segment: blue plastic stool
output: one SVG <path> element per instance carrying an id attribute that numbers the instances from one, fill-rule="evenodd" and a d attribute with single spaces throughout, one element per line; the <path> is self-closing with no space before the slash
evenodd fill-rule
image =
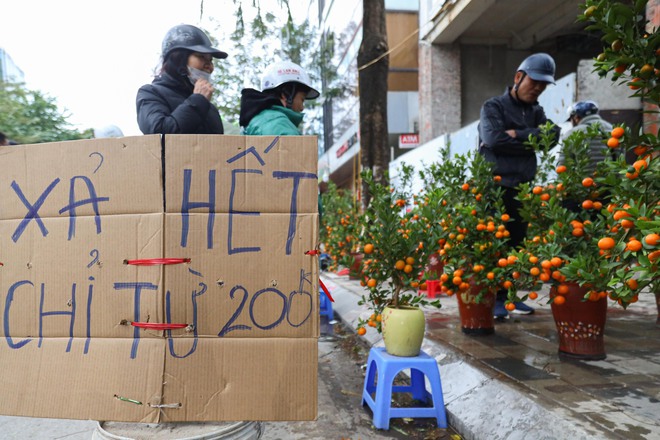
<path id="1" fill-rule="evenodd" d="M 328 320 L 333 320 L 334 318 L 332 302 L 328 298 L 325 293 L 321 291 L 320 294 L 320 299 L 319 303 L 320 307 L 320 316 L 327 316 Z"/>
<path id="2" fill-rule="evenodd" d="M 372 347 L 369 354 L 362 398 L 362 405 L 367 404 L 373 412 L 373 425 L 379 429 L 389 429 L 390 418 L 436 418 L 438 428 L 447 428 L 447 422 L 439 370 L 436 360 L 422 350 L 418 356 L 412 357 L 401 357 L 388 354 L 383 347 Z M 412 393 L 412 397 L 417 400 L 432 403 L 432 407 L 415 407 L 391 408 L 392 393 L 407 392 Z M 393 381 L 402 370 L 410 368 L 411 385 L 394 386 Z M 431 384 L 431 394 L 426 390 L 425 381 L 425 375 Z M 371 396 L 375 391 L 375 399 Z M 378 380 L 375 384 L 376 373 Z"/>

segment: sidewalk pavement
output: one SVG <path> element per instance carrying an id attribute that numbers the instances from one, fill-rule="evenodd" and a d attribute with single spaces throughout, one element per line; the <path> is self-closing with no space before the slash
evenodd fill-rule
<path id="1" fill-rule="evenodd" d="M 466 440 L 531 439 L 660 439 L 660 326 L 656 326 L 657 308 L 653 294 L 642 295 L 639 301 L 626 310 L 613 306 L 609 307 L 605 333 L 606 359 L 601 361 L 559 360 L 557 333 L 547 297 L 547 286 L 536 301 L 526 301 L 537 310 L 533 315 L 513 315 L 505 322 L 496 324 L 494 336 L 467 336 L 461 332 L 457 301 L 454 297 L 441 296 L 442 309 L 426 308 L 427 327 L 423 350 L 438 360 L 448 421 Z M 337 317 L 354 329 L 360 316 L 366 319 L 371 312 L 356 304 L 365 290 L 357 281 L 328 272 L 323 272 L 321 278 L 335 300 L 333 307 Z M 383 346 L 382 338 L 371 328 L 365 336 L 371 346 Z"/>

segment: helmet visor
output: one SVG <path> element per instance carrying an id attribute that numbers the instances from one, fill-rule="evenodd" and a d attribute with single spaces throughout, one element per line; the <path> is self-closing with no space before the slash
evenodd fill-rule
<path id="1" fill-rule="evenodd" d="M 550 74 L 546 72 L 542 72 L 534 70 L 529 69 L 526 73 L 532 79 L 536 81 L 549 83 L 554 84 L 555 84 L 555 82 L 554 77 Z"/>

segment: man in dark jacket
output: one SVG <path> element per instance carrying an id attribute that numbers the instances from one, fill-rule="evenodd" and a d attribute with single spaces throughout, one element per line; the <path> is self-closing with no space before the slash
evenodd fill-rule
<path id="1" fill-rule="evenodd" d="M 479 128 L 480 145 L 479 152 L 489 161 L 494 163 L 494 174 L 501 177 L 500 184 L 504 189 L 503 199 L 506 211 L 512 220 L 505 225 L 510 234 L 510 243 L 512 247 L 518 246 L 526 236 L 527 225 L 519 216 L 520 202 L 516 200 L 518 184 L 533 181 L 537 168 L 536 154 L 532 148 L 526 144 L 530 135 L 536 137 L 540 136 L 540 126 L 548 122 L 544 110 L 538 103 L 538 99 L 549 83 L 554 84 L 555 62 L 547 53 L 536 53 L 526 58 L 517 69 L 512 87 L 508 87 L 504 94 L 486 101 L 481 110 Z M 506 298 L 506 291 L 498 291 L 495 309 L 496 318 L 503 319 L 509 316 L 504 305 Z M 525 314 L 533 313 L 534 309 L 522 303 L 516 303 L 515 312 Z M 559 139 L 560 127 L 554 126 L 553 131 L 555 139 Z"/>
<path id="2" fill-rule="evenodd" d="M 178 25 L 169 30 L 162 43 L 162 70 L 152 83 L 142 86 L 138 91 L 136 100 L 138 124 L 143 134 L 223 134 L 224 130 L 221 118 L 217 109 L 211 101 L 214 89 L 209 80 L 214 69 L 213 58 L 226 58 L 228 54 L 213 47 L 209 38 L 201 29 L 191 25 Z"/>

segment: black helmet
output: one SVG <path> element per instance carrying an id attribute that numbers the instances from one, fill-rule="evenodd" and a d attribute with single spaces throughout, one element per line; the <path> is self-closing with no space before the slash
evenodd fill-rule
<path id="1" fill-rule="evenodd" d="M 568 117 L 567 121 L 571 119 L 574 116 L 578 116 L 579 118 L 583 118 L 586 116 L 596 114 L 600 111 L 595 101 L 588 100 L 586 101 L 580 101 L 572 105 L 567 109 Z"/>
<path id="2" fill-rule="evenodd" d="M 207 35 L 200 29 L 194 26 L 184 24 L 175 26 L 168 31 L 162 42 L 162 56 L 164 61 L 172 50 L 179 49 L 186 49 L 195 52 L 209 54 L 216 58 L 226 58 L 228 54 L 211 46 L 211 42 Z"/>
<path id="3" fill-rule="evenodd" d="M 537 53 L 527 57 L 520 65 L 517 70 L 525 72 L 530 78 L 536 81 L 540 81 L 555 84 L 554 74 L 555 76 L 555 63 L 552 57 L 545 53 Z"/>

